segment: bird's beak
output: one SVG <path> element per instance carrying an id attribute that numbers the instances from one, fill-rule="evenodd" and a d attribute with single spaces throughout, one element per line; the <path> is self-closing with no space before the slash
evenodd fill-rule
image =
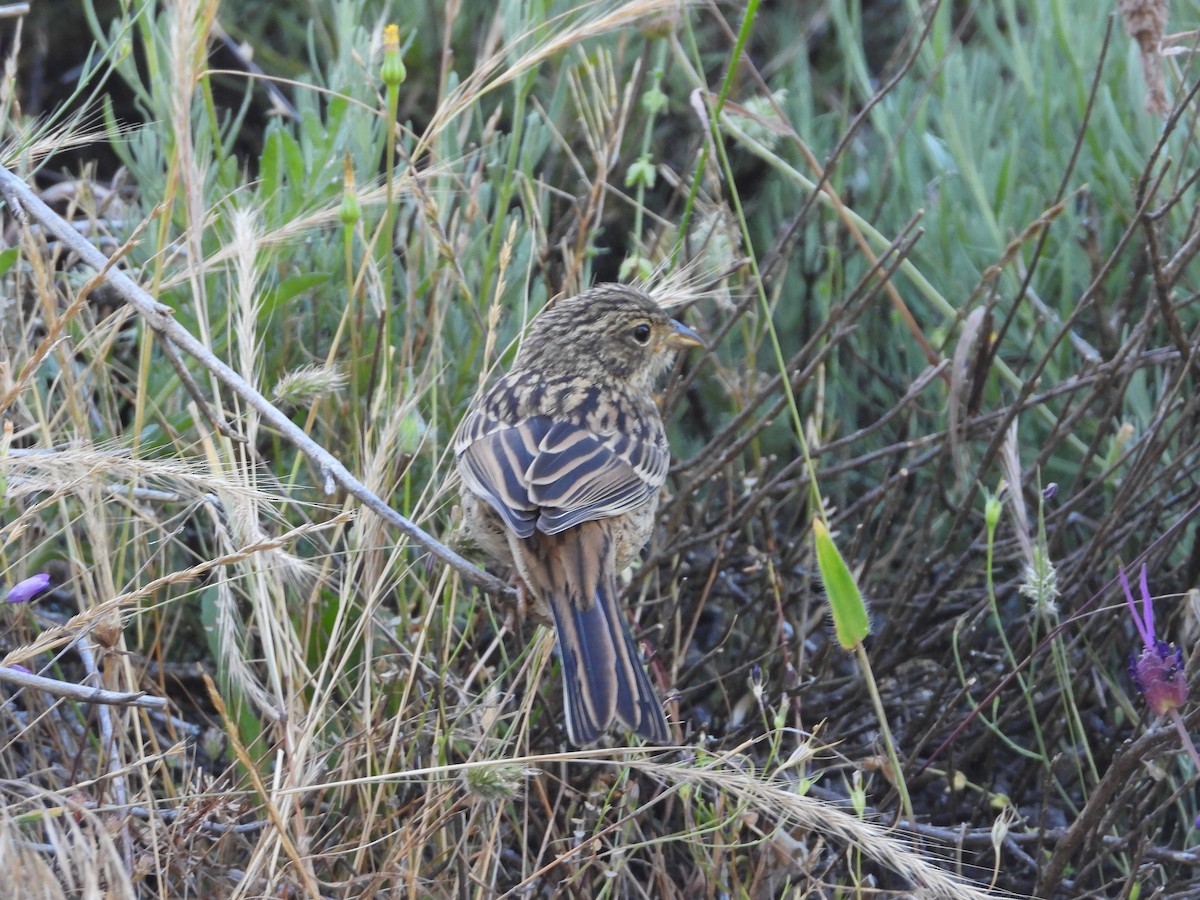
<path id="1" fill-rule="evenodd" d="M 672 349 L 684 349 L 692 347 L 704 347 L 705 343 L 697 333 L 676 320 L 671 320 L 672 332 L 667 337 L 665 341 L 666 346 Z"/>

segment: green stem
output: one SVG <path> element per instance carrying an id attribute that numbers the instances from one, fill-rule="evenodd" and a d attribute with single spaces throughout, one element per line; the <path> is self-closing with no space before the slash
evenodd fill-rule
<path id="1" fill-rule="evenodd" d="M 894 784 L 900 796 L 901 807 L 905 816 L 910 822 L 915 821 L 914 813 L 903 770 L 888 723 L 880 694 L 869 662 L 869 658 L 861 641 L 855 648 L 872 703 L 879 723 L 885 748 L 891 765 L 894 777 Z"/>

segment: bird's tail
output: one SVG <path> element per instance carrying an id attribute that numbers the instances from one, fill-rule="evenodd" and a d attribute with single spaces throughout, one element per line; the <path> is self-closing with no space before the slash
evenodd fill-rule
<path id="1" fill-rule="evenodd" d="M 556 535 L 535 535 L 539 560 L 535 589 L 548 602 L 555 624 L 561 660 L 569 741 L 578 746 L 591 744 L 616 720 L 651 743 L 666 743 L 670 736 L 660 702 L 642 663 L 620 607 L 612 547 L 608 529 L 601 522 L 588 522 Z"/>

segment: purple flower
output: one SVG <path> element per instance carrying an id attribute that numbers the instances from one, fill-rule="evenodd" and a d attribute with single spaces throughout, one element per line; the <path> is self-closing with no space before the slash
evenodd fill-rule
<path id="1" fill-rule="evenodd" d="M 50 576 L 44 572 L 21 581 L 10 590 L 5 598 L 6 603 L 22 603 L 27 602 L 50 586 Z"/>
<path id="2" fill-rule="evenodd" d="M 1142 598 L 1140 612 L 1122 568 L 1119 574 L 1126 598 L 1144 647 L 1140 654 L 1130 655 L 1130 677 L 1156 716 L 1161 716 L 1182 706 L 1187 698 L 1187 682 L 1182 652 L 1172 644 L 1158 639 L 1155 634 L 1152 601 L 1148 587 L 1146 565 L 1141 568 L 1140 586 Z"/>

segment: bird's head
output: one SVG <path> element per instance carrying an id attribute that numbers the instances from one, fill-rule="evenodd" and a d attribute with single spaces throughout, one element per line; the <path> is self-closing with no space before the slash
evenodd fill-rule
<path id="1" fill-rule="evenodd" d="M 537 367 L 545 374 L 579 374 L 592 376 L 595 381 L 613 379 L 627 383 L 634 390 L 649 391 L 657 377 L 670 365 L 676 350 L 704 345 L 695 332 L 669 317 L 654 299 L 641 291 L 623 285 L 607 284 L 594 287 L 576 296 L 559 302 L 539 316 L 522 346 L 518 366 Z"/>

